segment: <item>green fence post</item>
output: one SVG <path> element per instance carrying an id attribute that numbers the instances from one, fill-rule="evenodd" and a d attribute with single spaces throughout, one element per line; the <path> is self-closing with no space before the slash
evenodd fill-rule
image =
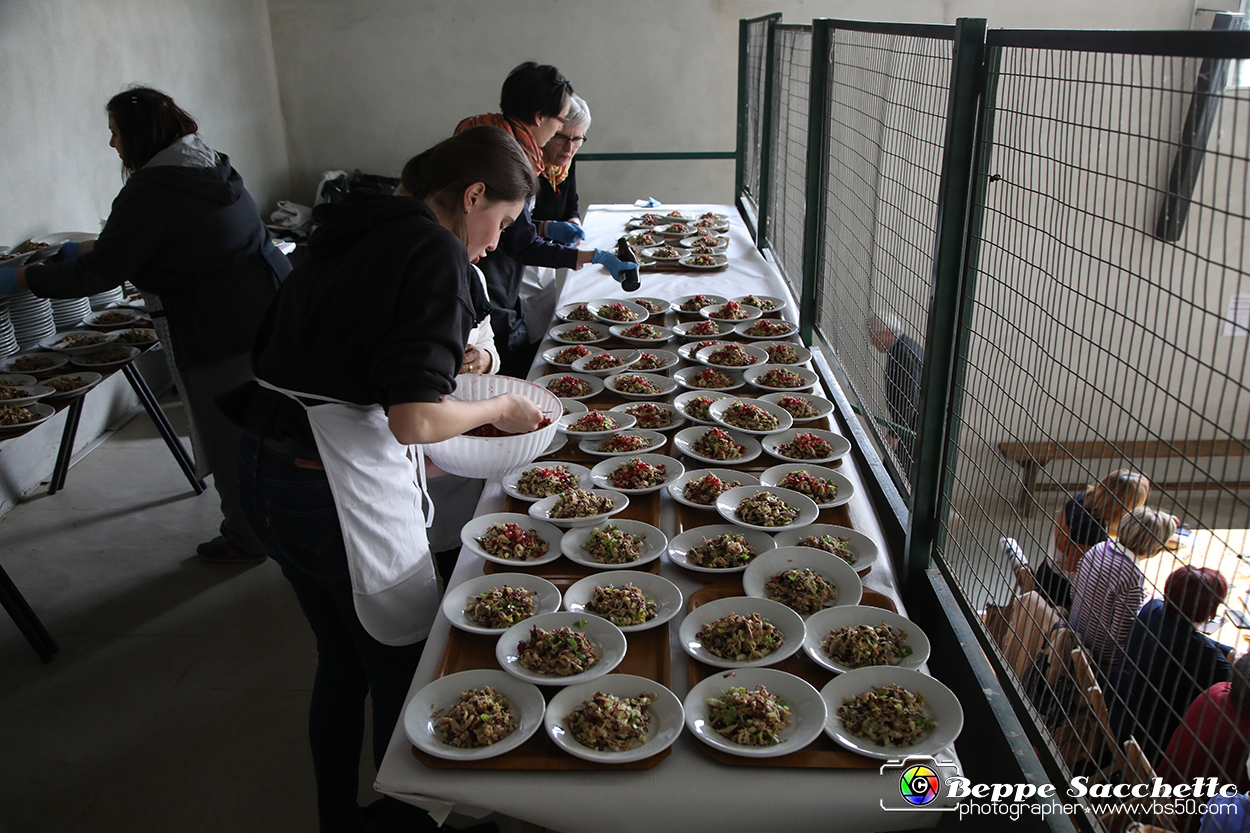
<path id="1" fill-rule="evenodd" d="M 767 37 L 764 61 L 764 85 L 761 116 L 762 124 L 761 135 L 760 184 L 757 196 L 756 245 L 761 252 L 768 247 L 767 228 L 769 213 L 768 206 L 771 183 L 770 171 L 772 142 L 770 138 L 773 127 L 773 98 L 776 19 L 769 19 L 767 26 Z"/>
<path id="2" fill-rule="evenodd" d="M 830 21 L 817 19 L 812 25 L 811 66 L 809 88 L 808 141 L 805 174 L 805 211 L 803 268 L 800 307 L 800 332 L 803 343 L 810 347 L 814 342 L 814 330 L 817 307 L 815 294 L 823 244 L 824 216 L 826 209 L 825 177 L 828 133 L 829 60 L 831 52 L 833 25 Z"/>
<path id="3" fill-rule="evenodd" d="M 735 182 L 735 202 L 742 203 L 745 169 L 747 118 L 746 112 L 748 101 L 749 67 L 748 56 L 749 34 L 749 20 L 741 19 L 739 25 L 738 97 L 737 116 L 737 132 Z"/>
<path id="4" fill-rule="evenodd" d="M 912 509 L 905 560 L 900 566 L 900 583 L 905 592 L 923 580 L 940 527 L 939 507 L 943 504 L 947 414 L 953 388 L 957 323 L 961 321 L 964 270 L 966 263 L 968 231 L 975 181 L 980 93 L 985 51 L 986 19 L 960 18 L 956 25 L 938 208 L 936 242 L 917 429 Z"/>

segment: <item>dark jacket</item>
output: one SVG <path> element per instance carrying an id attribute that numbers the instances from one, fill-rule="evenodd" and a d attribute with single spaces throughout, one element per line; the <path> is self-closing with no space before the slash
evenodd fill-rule
<path id="1" fill-rule="evenodd" d="M 467 252 L 464 243 L 443 227 L 423 201 L 413 198 L 351 192 L 343 202 L 318 206 L 313 215 L 319 225 L 309 241 L 308 255 L 286 280 L 261 325 L 253 354 L 256 376 L 282 388 L 364 405 L 436 401 L 453 390 L 470 331 L 476 322 Z M 294 439 L 315 448 L 303 409 L 283 395 L 252 385 L 221 402 L 228 415 L 254 434 L 276 440 Z"/>
<path id="2" fill-rule="evenodd" d="M 167 317 L 175 360 L 180 367 L 191 367 L 246 352 L 281 279 L 291 270 L 288 261 L 275 248 L 250 194 L 224 154 L 218 154 L 216 167 L 155 166 L 143 168 L 132 174 L 113 202 L 111 213 L 92 250 L 75 260 L 29 268 L 25 276 L 33 294 L 51 298 L 73 298 L 102 293 L 130 281 L 142 290 L 159 294 Z"/>
<path id="3" fill-rule="evenodd" d="M 539 190 L 531 214 L 534 221 L 547 221 L 551 220 L 566 221 L 573 217 L 579 216 L 579 210 L 576 180 L 576 159 L 570 165 L 568 175 L 558 188 L 554 188 L 547 177 L 539 175 Z"/>

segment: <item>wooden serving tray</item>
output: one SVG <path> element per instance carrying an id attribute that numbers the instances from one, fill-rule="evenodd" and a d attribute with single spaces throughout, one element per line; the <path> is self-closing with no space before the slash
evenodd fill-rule
<path id="1" fill-rule="evenodd" d="M 520 747 L 498 757 L 473 761 L 448 760 L 432 756 L 412 746 L 412 754 L 427 767 L 441 769 L 563 771 L 602 771 L 651 769 L 671 755 L 671 747 L 648 758 L 623 764 L 604 764 L 576 758 L 561 750 L 541 728 Z M 612 673 L 630 674 L 651 679 L 671 689 L 671 659 L 669 647 L 669 622 L 651 629 L 626 634 L 628 647 L 624 658 Z M 499 637 L 469 633 L 453 627 L 435 674 L 436 678 L 466 670 L 499 668 L 494 652 Z M 547 577 L 563 592 L 579 577 Z M 561 688 L 552 686 L 539 686 L 548 702 Z"/>
<path id="2" fill-rule="evenodd" d="M 806 747 L 796 752 L 773 758 L 749 758 L 730 754 L 700 742 L 696 743 L 700 751 L 717 761 L 731 766 L 848 769 L 879 769 L 880 761 L 850 752 L 822 732 L 818 738 Z M 801 650 L 796 654 L 770 667 L 795 675 L 820 689 L 834 677 L 834 673 L 816 664 Z M 741 578 L 736 577 L 721 579 L 691 594 L 688 601 L 688 609 L 692 610 L 707 602 L 743 594 Z M 705 678 L 726 671 L 702 663 L 692 658 L 689 663 L 689 684 L 692 688 Z M 875 591 L 865 589 L 860 604 L 883 608 L 897 613 L 896 605 L 889 597 Z"/>

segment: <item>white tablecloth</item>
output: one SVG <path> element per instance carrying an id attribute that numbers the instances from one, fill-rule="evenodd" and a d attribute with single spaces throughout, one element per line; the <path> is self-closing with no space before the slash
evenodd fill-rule
<path id="1" fill-rule="evenodd" d="M 885 813 L 879 803 L 899 805 L 898 774 L 882 776 L 876 769 L 844 770 L 732 767 L 713 761 L 698 748 L 701 742 L 685 732 L 674 746 L 672 755 L 650 770 L 610 772 L 565 772 L 471 771 L 427 768 L 413 756 L 401 723 L 393 736 L 375 786 L 379 791 L 424 807 L 440 819 L 453 810 L 476 817 L 495 811 L 557 831 L 600 833 L 677 830 L 687 833 L 775 830 L 853 833 L 860 831 L 899 830 L 935 826 L 941 812 Z M 754 292 L 788 299 L 784 318 L 797 323 L 797 304 L 776 270 L 755 248 L 745 226 L 733 207 L 720 205 L 680 205 L 681 211 L 714 211 L 731 215 L 729 269 L 704 274 L 644 272 L 638 295 L 671 298 L 701 292 L 733 297 Z M 614 250 L 628 217 L 641 211 L 633 206 L 592 206 L 585 216 L 586 242 L 581 245 Z M 602 267 L 591 265 L 568 275 L 559 303 L 628 296 Z M 874 539 L 885 554 L 882 531 L 853 460 L 848 457 L 842 469 L 856 486 L 856 496 L 848 505 L 853 527 Z M 432 680 L 451 626 L 440 612 L 408 696 Z M 904 615 L 889 557 L 882 556 L 865 579 L 864 585 L 892 597 Z M 671 625 L 672 689 L 683 699 L 687 691 L 687 656 L 677 642 L 677 622 Z M 482 574 L 484 561 L 465 550 L 450 581 L 450 587 Z M 477 513 L 502 512 L 505 496 L 497 479 L 486 484 Z M 704 585 L 664 559 L 662 575 L 676 583 L 687 596 Z M 663 496 L 660 527 L 670 532 L 676 526 L 672 500 Z M 541 351 L 555 343 L 545 339 L 530 378 L 544 374 Z"/>

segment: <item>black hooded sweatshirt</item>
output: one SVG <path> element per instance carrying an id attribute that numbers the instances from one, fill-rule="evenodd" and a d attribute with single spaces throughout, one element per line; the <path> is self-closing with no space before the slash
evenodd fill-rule
<path id="1" fill-rule="evenodd" d="M 247 352 L 280 279 L 291 269 L 285 258 L 275 250 L 254 202 L 226 155 L 218 153 L 216 167 L 164 165 L 143 168 L 133 173 L 113 202 L 111 213 L 91 251 L 71 261 L 32 267 L 26 273 L 28 286 L 35 295 L 50 298 L 76 298 L 106 292 L 129 280 L 142 290 L 159 293 L 167 317 L 175 360 L 180 367 L 187 368 Z"/>
<path id="2" fill-rule="evenodd" d="M 469 334 L 476 322 L 467 251 L 463 242 L 442 226 L 423 201 L 409 197 L 353 193 L 340 203 L 318 205 L 313 214 L 319 226 L 310 238 L 307 256 L 285 281 L 260 328 L 254 351 L 256 377 L 288 390 L 316 394 L 362 405 L 438 401 L 453 390 Z M 260 438 L 295 442 L 310 452 L 316 448 L 302 408 L 283 395 L 251 384 L 221 403 L 231 417 Z"/>

